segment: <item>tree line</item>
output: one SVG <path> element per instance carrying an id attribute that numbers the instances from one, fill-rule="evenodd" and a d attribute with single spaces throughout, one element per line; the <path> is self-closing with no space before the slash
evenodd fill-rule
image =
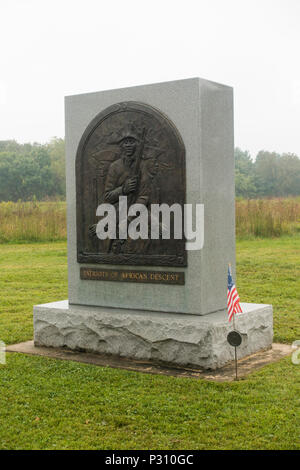
<path id="1" fill-rule="evenodd" d="M 49 198 L 53 198 L 65 199 L 65 148 L 64 139 L 58 138 L 53 138 L 49 143 L 43 144 L 31 143 L 20 144 L 13 140 L 0 141 L 0 201 L 4 201 L 33 200 L 31 199 L 43 200 Z"/>
<path id="2" fill-rule="evenodd" d="M 0 201 L 37 200 L 65 198 L 65 148 L 64 139 L 54 138 L 49 142 L 45 144 L 32 143 L 20 144 L 13 140 L 0 141 Z M 275 152 L 261 151 L 257 154 L 256 159 L 252 160 L 250 152 L 235 148 L 235 180 L 237 197 L 251 198 L 264 197 L 283 197 L 300 195 L 300 160 L 297 155 L 289 153 L 279 154 Z"/>
<path id="3" fill-rule="evenodd" d="M 283 197 L 300 195 L 300 159 L 296 154 L 288 153 L 279 154 L 275 152 L 261 151 L 257 154 L 255 161 L 253 161 L 249 152 L 236 148 L 235 151 L 235 176 L 236 196 L 245 198 L 270 197 Z"/>

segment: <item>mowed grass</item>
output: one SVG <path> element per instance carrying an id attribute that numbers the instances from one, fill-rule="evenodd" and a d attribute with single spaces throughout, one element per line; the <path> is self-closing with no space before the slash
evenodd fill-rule
<path id="1" fill-rule="evenodd" d="M 290 343 L 297 339 L 300 339 L 300 236 L 294 237 L 284 237 L 277 239 L 254 240 L 250 242 L 245 240 L 237 242 L 237 287 L 242 302 L 265 303 L 273 305 L 274 315 L 274 341 L 279 342 Z"/>
<path id="2" fill-rule="evenodd" d="M 299 401 L 300 367 L 292 364 L 290 357 L 270 365 L 238 382 L 218 384 L 199 380 L 150 375 L 77 363 L 10 353 L 7 357 L 7 365 L 0 365 L 0 449 L 264 449 L 299 449 Z M 8 344 L 32 339 L 32 305 L 67 298 L 66 243 L 56 242 L 50 244 L 0 245 L 0 277 L 1 293 L 0 316 L 0 339 Z M 242 241 L 237 243 L 238 276 L 237 285 L 242 301 L 274 304 L 275 340 L 289 343 L 300 338 L 300 299 L 300 237 L 269 240 Z"/>
<path id="3" fill-rule="evenodd" d="M 67 257 L 66 242 L 45 243 L 0 245 L 0 284 L 1 288 L 0 295 L 0 339 L 8 344 L 24 341 L 33 338 L 33 331 L 32 308 L 34 304 L 45 303 L 57 300 L 67 299 Z"/>
<path id="4" fill-rule="evenodd" d="M 151 375 L 38 357 L 31 357 L 18 354 L 9 354 L 7 365 L 0 368 L 1 391 L 0 414 L 0 449 L 244 449 L 299 449 L 299 377 L 300 367 L 291 364 L 290 358 L 283 359 L 279 363 L 270 365 L 243 381 L 219 384 L 198 380 Z"/>

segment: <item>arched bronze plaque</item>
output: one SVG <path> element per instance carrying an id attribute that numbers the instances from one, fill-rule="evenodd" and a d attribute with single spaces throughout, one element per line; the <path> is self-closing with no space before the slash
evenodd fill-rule
<path id="1" fill-rule="evenodd" d="M 175 126 L 163 113 L 148 105 L 137 102 L 123 102 L 109 107 L 97 115 L 88 126 L 81 139 L 76 156 L 76 194 L 77 216 L 77 259 L 79 263 L 96 263 L 120 265 L 186 266 L 187 262 L 184 237 L 175 239 L 173 234 L 170 239 L 149 240 L 99 240 L 95 234 L 95 227 L 100 218 L 95 215 L 98 204 L 107 203 L 113 204 L 117 211 L 119 196 L 127 195 L 129 206 L 134 203 L 144 204 L 150 212 L 151 204 L 180 204 L 183 214 L 183 206 L 185 202 L 185 150 L 183 142 Z"/>

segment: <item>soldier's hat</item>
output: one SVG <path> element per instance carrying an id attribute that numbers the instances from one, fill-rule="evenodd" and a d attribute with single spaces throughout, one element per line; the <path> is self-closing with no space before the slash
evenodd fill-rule
<path id="1" fill-rule="evenodd" d="M 130 124 L 131 125 L 128 125 L 119 132 L 118 138 L 119 139 L 115 142 L 119 144 L 125 139 L 128 138 L 132 138 L 136 140 L 137 141 L 141 140 L 140 139 L 138 132 L 134 125 Z"/>

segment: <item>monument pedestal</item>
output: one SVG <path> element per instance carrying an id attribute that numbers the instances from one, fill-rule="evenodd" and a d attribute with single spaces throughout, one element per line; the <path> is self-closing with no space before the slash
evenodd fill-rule
<path id="1" fill-rule="evenodd" d="M 34 306 L 34 342 L 36 346 L 60 347 L 96 353 L 109 354 L 129 358 L 150 360 L 182 366 L 200 367 L 206 369 L 218 369 L 234 359 L 234 348 L 227 343 L 227 335 L 233 328 L 232 322 L 228 323 L 227 310 L 220 311 L 203 316 L 182 314 L 166 313 L 125 309 L 76 305 L 69 305 L 68 300 Z M 244 357 L 261 350 L 271 348 L 273 336 L 273 314 L 271 305 L 241 303 L 244 314 L 235 317 L 235 326 L 242 336 L 242 343 L 238 350 L 238 358 Z"/>

